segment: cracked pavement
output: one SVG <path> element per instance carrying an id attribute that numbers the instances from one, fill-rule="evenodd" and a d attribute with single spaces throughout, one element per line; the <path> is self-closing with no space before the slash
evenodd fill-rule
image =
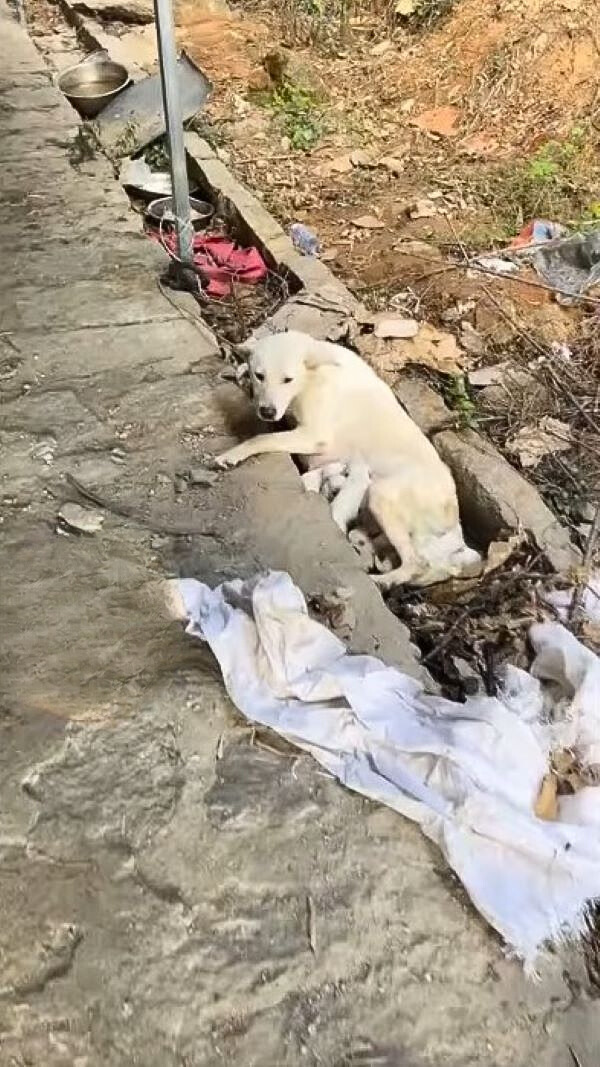
<path id="1" fill-rule="evenodd" d="M 214 487 L 176 491 L 178 474 L 228 442 L 249 416 L 243 396 L 223 379 L 212 335 L 180 316 L 156 289 L 163 254 L 143 237 L 107 161 L 100 157 L 73 168 L 67 154 L 77 124 L 30 40 L 0 0 L 0 123 L 3 157 L 1 210 L 4 272 L 0 278 L 0 338 L 2 581 L 0 757 L 0 1067 L 212 1067 L 225 1063 L 256 1067 L 350 1064 L 356 1048 L 388 1048 L 390 1065 L 529 1067 L 530 1061 L 568 1067 L 571 1044 L 589 1067 L 596 1023 L 577 957 L 551 958 L 538 985 L 527 981 L 469 905 L 437 854 L 409 822 L 339 788 L 305 756 L 266 749 L 229 704 L 212 657 L 164 617 L 158 583 L 169 573 L 193 574 L 213 582 L 269 565 L 287 567 L 307 593 L 341 581 L 355 588 L 359 618 L 354 644 L 418 671 L 402 629 L 387 614 L 319 500 L 304 499 L 290 462 L 274 456 L 222 477 Z M 64 479 L 68 473 L 139 514 L 136 523 L 107 510 L 101 531 L 89 536 L 57 530 L 57 509 L 73 495 Z"/>

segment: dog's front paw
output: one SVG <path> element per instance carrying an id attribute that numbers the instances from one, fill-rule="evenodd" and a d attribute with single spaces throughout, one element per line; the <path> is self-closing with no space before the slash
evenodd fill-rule
<path id="1" fill-rule="evenodd" d="M 240 461 L 232 452 L 226 452 L 219 455 L 204 456 L 204 462 L 207 467 L 212 470 L 221 471 L 230 469 L 237 465 Z"/>

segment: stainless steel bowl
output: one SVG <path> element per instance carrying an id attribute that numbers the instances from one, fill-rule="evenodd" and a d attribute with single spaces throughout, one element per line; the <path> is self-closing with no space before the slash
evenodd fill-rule
<path id="1" fill-rule="evenodd" d="M 172 197 L 164 197 L 151 201 L 146 210 L 146 216 L 155 225 L 162 225 L 162 229 L 170 229 L 174 224 L 174 217 L 172 213 Z M 194 230 L 198 231 L 204 229 L 214 214 L 214 207 L 209 203 L 190 196 L 191 219 Z"/>
<path id="2" fill-rule="evenodd" d="M 83 118 L 93 118 L 130 83 L 130 75 L 124 66 L 105 57 L 101 57 L 85 61 L 60 73 L 57 85 Z"/>

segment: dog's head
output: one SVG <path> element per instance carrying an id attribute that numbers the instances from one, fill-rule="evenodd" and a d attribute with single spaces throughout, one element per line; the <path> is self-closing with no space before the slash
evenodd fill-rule
<path id="1" fill-rule="evenodd" d="M 281 420 L 295 398 L 301 393 L 306 384 L 308 375 L 319 366 L 326 363 L 336 364 L 334 345 L 325 345 L 298 331 L 288 331 L 267 336 L 256 340 L 252 339 L 239 348 L 246 357 L 255 407 L 260 418 L 268 423 Z"/>

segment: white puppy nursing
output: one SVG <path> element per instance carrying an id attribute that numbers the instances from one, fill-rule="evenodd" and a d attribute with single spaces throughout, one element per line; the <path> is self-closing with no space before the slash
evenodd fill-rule
<path id="1" fill-rule="evenodd" d="M 263 421 L 277 421 L 288 415 L 296 425 L 293 430 L 259 435 L 238 445 L 218 458 L 223 466 L 233 466 L 257 454 L 283 452 L 306 457 L 310 468 L 337 465 L 326 477 L 340 485 L 331 507 L 335 521 L 345 530 L 356 517 L 365 497 L 368 509 L 402 560 L 396 569 L 374 576 L 378 584 L 389 587 L 403 583 L 425 586 L 472 570 L 481 557 L 465 544 L 461 528 L 455 487 L 452 475 L 426 437 L 399 404 L 391 390 L 359 356 L 343 346 L 321 341 L 294 330 L 265 337 L 248 345 L 248 364 L 256 410 Z"/>

